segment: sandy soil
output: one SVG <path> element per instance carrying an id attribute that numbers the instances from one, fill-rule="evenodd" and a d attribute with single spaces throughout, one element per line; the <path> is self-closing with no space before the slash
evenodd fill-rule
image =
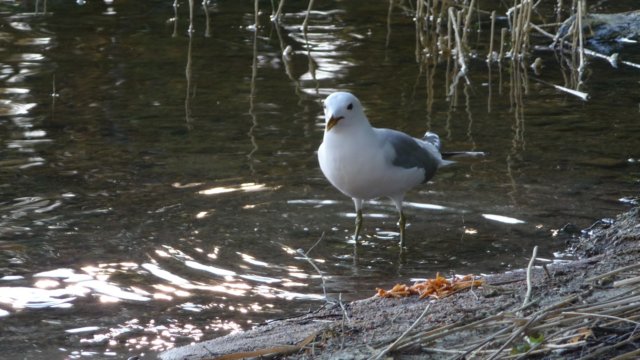
<path id="1" fill-rule="evenodd" d="M 345 304 L 329 304 L 313 313 L 260 326 L 249 331 L 170 350 L 160 355 L 160 359 L 236 359 L 257 357 L 333 359 L 418 358 L 533 358 L 564 359 L 640 358 L 640 231 L 640 213 L 637 208 L 619 216 L 613 224 L 603 224 L 593 229 L 588 236 L 578 237 L 572 247 L 580 259 L 566 263 L 532 267 L 530 277 L 531 300 L 523 306 L 528 288 L 526 269 L 485 277 L 485 285 L 440 299 L 420 299 L 416 296 L 394 299 L 374 297 Z"/>

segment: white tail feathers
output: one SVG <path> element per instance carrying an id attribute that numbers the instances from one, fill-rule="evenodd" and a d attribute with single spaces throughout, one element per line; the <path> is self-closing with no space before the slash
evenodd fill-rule
<path id="1" fill-rule="evenodd" d="M 435 146 L 435 148 L 439 150 L 440 152 L 441 144 L 440 139 L 438 135 L 432 132 L 426 132 L 422 139 L 424 141 L 430 143 Z"/>

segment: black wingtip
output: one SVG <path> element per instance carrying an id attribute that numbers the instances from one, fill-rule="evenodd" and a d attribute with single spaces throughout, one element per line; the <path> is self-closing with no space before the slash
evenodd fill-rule
<path id="1" fill-rule="evenodd" d="M 469 157 L 484 157 L 488 155 L 488 153 L 480 151 L 454 151 L 450 152 L 445 152 L 441 153 L 442 157 L 445 158 Z"/>

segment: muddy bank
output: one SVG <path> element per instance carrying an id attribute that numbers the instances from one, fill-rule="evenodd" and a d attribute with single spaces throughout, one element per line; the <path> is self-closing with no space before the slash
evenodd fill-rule
<path id="1" fill-rule="evenodd" d="M 366 359 L 393 355 L 399 358 L 520 358 L 536 354 L 548 359 L 629 358 L 640 357 L 640 213 L 637 208 L 619 216 L 614 223 L 601 225 L 571 245 L 581 259 L 566 263 L 532 267 L 528 278 L 526 269 L 486 277 L 484 286 L 437 300 L 420 300 L 416 296 L 396 299 L 370 298 L 341 305 L 329 305 L 313 313 L 260 326 L 249 331 L 170 350 L 160 355 L 160 359 L 237 359 L 264 356 L 329 359 Z M 524 305 L 528 288 L 531 297 Z"/>

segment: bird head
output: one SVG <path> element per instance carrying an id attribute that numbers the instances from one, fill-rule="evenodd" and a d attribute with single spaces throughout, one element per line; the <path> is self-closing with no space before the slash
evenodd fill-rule
<path id="1" fill-rule="evenodd" d="M 347 92 L 335 92 L 327 97 L 324 101 L 324 111 L 326 127 L 326 132 L 328 132 L 337 126 L 346 127 L 369 125 L 369 123 L 365 115 L 360 101 L 353 95 Z"/>

